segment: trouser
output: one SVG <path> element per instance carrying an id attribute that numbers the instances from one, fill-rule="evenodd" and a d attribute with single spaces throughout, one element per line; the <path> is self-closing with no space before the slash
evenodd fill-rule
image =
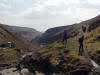
<path id="1" fill-rule="evenodd" d="M 84 50 L 83 45 L 84 44 L 80 44 L 79 49 L 79 55 L 83 56 L 82 55 Z"/>
<path id="2" fill-rule="evenodd" d="M 67 39 L 63 39 L 62 42 L 65 46 L 66 48 L 67 43 Z"/>

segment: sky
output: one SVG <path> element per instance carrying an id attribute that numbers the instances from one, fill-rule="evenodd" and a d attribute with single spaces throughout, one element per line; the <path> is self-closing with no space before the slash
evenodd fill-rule
<path id="1" fill-rule="evenodd" d="M 100 0 L 0 0 L 0 23 L 9 25 L 18 26 L 34 28 L 38 30 L 39 31 L 43 32 L 50 28 L 60 26 L 66 25 L 70 25 L 76 23 L 78 23 L 82 21 L 90 19 L 96 16 L 100 15 Z"/>

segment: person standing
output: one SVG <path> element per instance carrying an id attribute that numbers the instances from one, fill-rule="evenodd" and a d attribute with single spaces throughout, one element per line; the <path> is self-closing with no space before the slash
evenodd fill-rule
<path id="1" fill-rule="evenodd" d="M 82 26 L 82 30 L 84 34 L 86 31 L 86 26 Z"/>
<path id="2" fill-rule="evenodd" d="M 83 43 L 84 39 L 84 35 L 80 37 L 78 41 L 80 46 L 79 47 L 79 54 L 77 54 L 82 56 L 84 50 Z"/>
<path id="3" fill-rule="evenodd" d="M 79 54 L 77 54 L 82 56 L 84 51 L 84 47 L 83 42 L 84 44 L 84 39 L 86 31 L 86 26 L 82 26 L 83 35 L 78 39 L 79 45 L 80 45 L 79 48 Z"/>
<path id="4" fill-rule="evenodd" d="M 65 46 L 66 48 L 68 36 L 67 34 L 67 31 L 65 29 L 63 33 L 63 38 L 62 42 Z"/>

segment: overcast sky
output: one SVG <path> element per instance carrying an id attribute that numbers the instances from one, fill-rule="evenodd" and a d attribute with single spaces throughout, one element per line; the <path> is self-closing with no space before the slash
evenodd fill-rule
<path id="1" fill-rule="evenodd" d="M 21 26 L 34 28 L 40 31 L 44 31 L 49 28 L 59 26 L 65 25 L 69 25 L 71 24 L 80 22 L 94 17 L 98 15 L 100 15 L 100 0 L 0 0 L 0 23 L 16 26 Z"/>

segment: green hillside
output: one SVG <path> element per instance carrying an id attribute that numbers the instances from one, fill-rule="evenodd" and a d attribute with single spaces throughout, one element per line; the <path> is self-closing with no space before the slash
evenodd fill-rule
<path id="1" fill-rule="evenodd" d="M 83 56 L 78 56 L 78 50 L 79 46 L 78 39 L 82 34 L 83 36 L 82 30 L 80 25 L 79 31 L 78 29 L 76 32 L 79 32 L 78 35 L 77 35 L 73 37 L 69 38 L 67 43 L 66 48 L 64 46 L 61 41 L 57 41 L 51 44 L 47 45 L 42 48 L 39 49 L 35 55 L 33 55 L 33 58 L 37 60 L 40 60 L 41 58 L 45 60 L 45 59 L 49 57 L 49 60 L 51 64 L 55 67 L 57 67 L 57 69 L 55 69 L 55 72 L 63 72 L 64 74 L 65 75 L 88 75 L 91 71 L 93 67 L 90 64 Z M 87 31 L 85 34 L 84 47 L 89 54 L 91 59 L 92 59 L 97 63 L 100 65 L 100 40 L 99 36 L 100 38 L 100 27 L 97 27 L 97 28 L 91 31 L 92 32 Z M 100 75 L 96 72 L 95 71 L 93 75 Z M 58 64 L 60 60 L 64 60 L 59 64 L 58 66 Z M 90 25 L 87 25 L 87 30 L 89 26 Z M 63 59 L 62 58 L 63 56 Z"/>

